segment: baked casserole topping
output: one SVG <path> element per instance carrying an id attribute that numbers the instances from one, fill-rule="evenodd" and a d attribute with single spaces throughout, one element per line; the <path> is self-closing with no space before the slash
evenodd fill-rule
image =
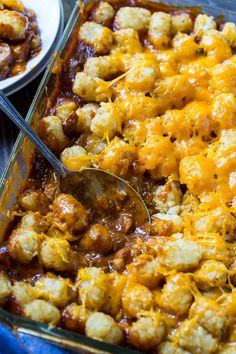
<path id="1" fill-rule="evenodd" d="M 109 171 L 127 180 L 140 191 L 152 215 L 152 223 L 136 227 L 131 209 L 124 208 L 126 195 L 117 195 L 117 203 L 102 200 L 98 201 L 97 210 L 87 210 L 78 196 L 62 193 L 56 175 L 39 155 L 36 160 L 32 174 L 19 197 L 13 223 L 1 248 L 0 299 L 3 306 L 10 311 L 34 320 L 62 327 L 108 343 L 129 346 L 141 351 L 162 354 L 185 354 L 236 353 L 236 88 L 236 58 L 233 54 L 236 43 L 236 27 L 234 23 L 218 23 L 213 17 L 187 9 L 175 9 L 162 5 L 109 2 L 98 2 L 85 9 L 66 57 L 59 70 L 57 86 L 46 115 L 38 123 L 38 134 L 69 169 L 76 170 L 85 167 L 95 167 Z"/>

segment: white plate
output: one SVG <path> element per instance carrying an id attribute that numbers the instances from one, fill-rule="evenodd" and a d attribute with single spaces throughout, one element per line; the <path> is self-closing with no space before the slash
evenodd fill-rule
<path id="1" fill-rule="evenodd" d="M 30 60 L 27 64 L 25 72 L 16 76 L 0 81 L 0 90 L 4 90 L 5 94 L 9 95 L 15 92 L 27 84 L 31 81 L 45 68 L 49 61 L 54 51 L 63 30 L 64 18 L 63 7 L 60 0 L 23 0 L 25 7 L 34 10 L 37 16 L 39 27 L 41 32 L 42 44 L 42 48 L 39 54 L 34 58 Z"/>

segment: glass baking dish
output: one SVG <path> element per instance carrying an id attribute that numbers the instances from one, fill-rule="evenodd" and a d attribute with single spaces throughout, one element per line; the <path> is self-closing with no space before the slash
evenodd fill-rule
<path id="1" fill-rule="evenodd" d="M 138 352 L 134 350 L 120 347 L 97 341 L 79 334 L 51 326 L 46 325 L 14 315 L 0 308 L 0 320 L 9 326 L 17 334 L 23 333 L 35 336 L 69 349 L 85 353 L 119 353 L 123 352 L 133 354 Z M 20 133 L 14 147 L 7 166 L 0 182 L 0 242 L 2 241 L 10 220 L 8 211 L 14 208 L 17 196 L 21 187 L 28 177 L 34 159 L 35 149 L 31 143 Z M 50 101 L 50 96 L 53 91 L 57 79 L 58 65 L 61 57 L 63 59 L 67 51 L 68 45 L 76 28 L 80 15 L 80 10 L 78 2 L 71 15 L 66 28 L 56 51 L 47 69 L 26 117 L 27 121 L 34 129 L 39 119 L 43 116 Z M 212 0 L 205 1 L 185 0 L 165 0 L 164 4 L 180 7 L 194 7 L 194 11 L 206 13 L 215 17 L 223 18 L 227 21 L 235 22 L 236 16 L 236 12 L 221 7 L 211 6 Z M 228 4 L 233 8 L 233 2 L 227 1 Z M 141 6 L 145 1 L 136 1 Z M 86 0 L 84 4 L 86 5 L 92 0 Z"/>

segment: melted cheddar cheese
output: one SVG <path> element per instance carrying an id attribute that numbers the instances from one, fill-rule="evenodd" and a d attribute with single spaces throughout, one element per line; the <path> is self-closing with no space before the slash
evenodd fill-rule
<path id="1" fill-rule="evenodd" d="M 59 323 L 57 308 L 60 308 L 61 326 L 112 344 L 124 344 L 145 352 L 163 354 L 189 354 L 234 353 L 236 344 L 235 330 L 236 326 L 236 112 L 236 58 L 233 53 L 236 42 L 236 25 L 230 22 L 218 27 L 214 18 L 204 14 L 194 15 L 184 10 L 165 12 L 142 7 L 116 6 L 112 3 L 100 2 L 95 4 L 77 32 L 77 48 L 84 48 L 82 64 L 74 69 L 68 95 L 62 90 L 48 116 L 39 121 L 39 134 L 66 166 L 74 170 L 89 166 L 103 169 L 128 180 L 142 195 L 152 216 L 152 224 L 137 228 L 132 213 L 123 212 L 120 206 L 127 196 L 119 194 L 115 203 L 98 200 L 98 210 L 88 210 L 71 195 L 61 194 L 58 184 L 46 170 L 42 183 L 20 195 L 19 203 L 23 217 L 8 240 L 9 253 L 16 263 L 30 264 L 32 260 L 40 264 L 42 273 L 36 282 L 28 279 L 33 294 L 29 297 L 24 287 L 20 296 L 16 294 L 6 274 L 1 274 L 0 299 L 6 299 L 12 294 L 24 299 L 21 305 L 23 315 L 33 319 L 32 310 L 41 304 L 44 310 L 36 317 L 45 322 Z M 51 317 L 44 315 L 49 302 L 52 307 Z M 57 272 L 44 274 L 48 270 Z"/>

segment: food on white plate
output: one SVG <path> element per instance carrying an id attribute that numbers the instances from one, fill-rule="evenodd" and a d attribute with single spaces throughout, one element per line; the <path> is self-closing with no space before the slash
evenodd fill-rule
<path id="1" fill-rule="evenodd" d="M 34 57 L 40 52 L 42 43 L 41 42 L 40 31 L 36 15 L 33 10 L 26 8 L 21 0 L 2 0 L 0 3 L 0 80 L 17 75 L 25 71 L 28 61 Z"/>

